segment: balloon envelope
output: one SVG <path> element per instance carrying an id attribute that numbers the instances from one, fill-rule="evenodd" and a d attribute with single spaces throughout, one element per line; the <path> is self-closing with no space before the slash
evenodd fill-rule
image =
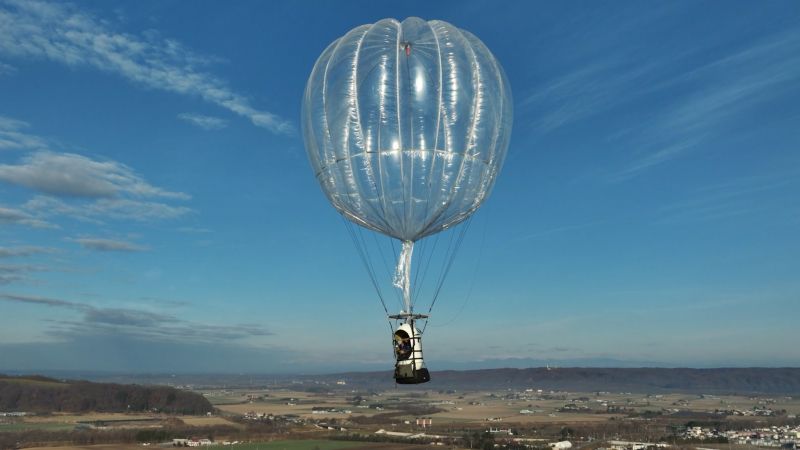
<path id="1" fill-rule="evenodd" d="M 302 122 L 305 145 L 314 173 L 328 199 L 341 214 L 360 225 L 404 241 L 415 241 L 461 222 L 476 210 L 489 195 L 504 159 L 510 136 L 512 113 L 511 92 L 502 68 L 484 44 L 474 36 L 445 22 L 409 18 L 401 22 L 390 18 L 355 28 L 329 46 L 317 60 L 307 84 L 302 106 Z"/>

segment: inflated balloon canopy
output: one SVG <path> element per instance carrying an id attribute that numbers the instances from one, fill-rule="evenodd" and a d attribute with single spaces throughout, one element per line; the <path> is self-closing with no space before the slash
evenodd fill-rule
<path id="1" fill-rule="evenodd" d="M 328 46 L 316 62 L 307 84 L 302 107 L 302 121 L 305 144 L 315 175 L 331 204 L 345 217 L 359 225 L 410 243 L 458 224 L 475 211 L 489 195 L 504 159 L 510 138 L 512 115 L 511 91 L 501 66 L 483 43 L 473 35 L 446 22 L 409 18 L 401 22 L 391 19 L 357 27 Z"/>

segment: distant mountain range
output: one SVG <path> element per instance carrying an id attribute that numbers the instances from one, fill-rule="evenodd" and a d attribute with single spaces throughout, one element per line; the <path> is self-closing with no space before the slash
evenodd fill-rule
<path id="1" fill-rule="evenodd" d="M 465 370 L 431 370 L 432 379 L 430 383 L 408 386 L 403 389 L 447 390 L 522 389 L 562 390 L 576 392 L 594 392 L 598 391 L 648 393 L 678 392 L 699 394 L 800 395 L 800 368 L 667 368 L 657 367 L 641 368 L 573 367 L 539 367 Z M 391 371 L 361 371 L 330 374 L 226 374 L 222 373 L 186 374 L 103 373 L 46 373 L 57 378 L 81 378 L 119 383 L 135 383 L 139 385 L 181 385 L 192 388 L 221 386 L 249 388 L 291 385 L 296 388 L 343 389 L 393 389 L 395 386 Z M 345 385 L 336 384 L 337 381 L 345 381 Z M 4 380 L 0 376 L 0 390 Z"/>
<path id="2" fill-rule="evenodd" d="M 673 392 L 706 394 L 800 394 L 800 368 L 724 368 L 702 369 L 677 368 L 544 368 L 520 369 L 492 369 L 453 371 L 431 371 L 432 381 L 419 387 L 434 389 L 526 389 L 561 390 L 581 392 L 607 391 L 613 392 L 660 393 Z M 384 386 L 392 381 L 390 372 L 359 372 L 318 377 L 326 380 L 343 379 L 350 385 L 361 386 Z"/>

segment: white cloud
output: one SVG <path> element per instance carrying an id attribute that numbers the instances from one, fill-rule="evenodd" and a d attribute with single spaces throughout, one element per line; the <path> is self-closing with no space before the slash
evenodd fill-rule
<path id="1" fill-rule="evenodd" d="M 0 258 L 21 257 L 25 257 L 40 254 L 56 253 L 56 249 L 42 247 L 32 246 L 4 247 L 0 245 Z"/>
<path id="2" fill-rule="evenodd" d="M 180 119 L 206 130 L 217 130 L 225 128 L 228 122 L 223 119 L 215 117 L 190 113 L 182 113 L 177 116 Z"/>
<path id="3" fill-rule="evenodd" d="M 715 137 L 748 128 L 755 108 L 776 98 L 796 92 L 800 73 L 800 33 L 793 31 L 769 36 L 736 52 L 706 64 L 670 81 L 668 85 L 683 83 L 697 87 L 678 97 L 652 119 L 641 123 L 635 141 L 636 146 L 643 149 L 645 154 L 631 161 L 627 167 L 611 176 L 612 181 L 622 181 L 638 175 L 647 169 L 671 160 L 700 147 Z"/>
<path id="4" fill-rule="evenodd" d="M 254 124 L 276 133 L 293 133 L 294 127 L 290 122 L 273 113 L 256 109 L 246 97 L 231 90 L 225 82 L 210 74 L 198 70 L 198 65 L 209 63 L 210 59 L 196 55 L 174 40 L 164 39 L 154 32 L 139 36 L 115 31 L 109 24 L 68 4 L 43 2 L 32 0 L 9 0 L 7 4 L 0 7 L 0 54 L 8 56 L 46 59 L 72 66 L 90 66 L 120 75 L 131 81 L 148 87 L 181 94 L 196 96 L 249 119 Z"/>
<path id="5" fill-rule="evenodd" d="M 87 197 L 113 197 L 124 194 L 136 197 L 159 197 L 184 200 L 190 198 L 186 194 L 166 191 L 153 186 L 146 182 L 125 165 L 112 161 L 97 161 L 80 155 L 68 153 L 55 153 L 47 151 L 39 151 L 24 157 L 19 165 L 0 164 L 0 181 L 19 185 L 45 193 L 60 196 Z"/>
<path id="6" fill-rule="evenodd" d="M 17 72 L 16 68 L 10 65 L 0 62 L 0 75 L 9 75 L 13 74 Z"/>
<path id="7" fill-rule="evenodd" d="M 166 204 L 162 200 L 189 200 L 190 196 L 184 193 L 165 190 L 149 183 L 127 165 L 111 160 L 98 160 L 72 153 L 61 153 L 50 151 L 45 140 L 37 136 L 19 132 L 30 126 L 25 122 L 0 115 L 0 149 L 11 148 L 35 151 L 21 157 L 16 164 L 0 164 L 0 181 L 24 187 L 47 195 L 35 196 L 18 209 L 0 208 L 0 222 L 21 224 L 42 228 L 56 228 L 52 224 L 42 221 L 42 217 L 66 215 L 83 221 L 101 223 L 105 218 L 142 221 L 173 219 L 191 212 L 191 208 Z"/>
<path id="8" fill-rule="evenodd" d="M 0 116 L 0 150 L 11 150 L 26 149 L 31 150 L 42 149 L 46 147 L 45 141 L 39 137 L 25 133 L 23 130 L 29 127 L 28 123 L 18 120 L 2 116 Z"/>
<path id="9" fill-rule="evenodd" d="M 119 198 L 105 198 L 87 202 L 75 201 L 69 202 L 47 196 L 36 196 L 23 205 L 25 209 L 42 216 L 63 215 L 87 222 L 102 223 L 105 218 L 120 220 L 133 220 L 141 222 L 175 219 L 191 212 L 191 208 L 180 206 L 174 206 L 159 202 Z"/>
<path id="10" fill-rule="evenodd" d="M 76 242 L 86 249 L 105 252 L 138 252 L 147 250 L 147 248 L 127 241 L 114 239 L 96 238 L 85 237 L 81 238 L 74 238 L 69 240 Z"/>
<path id="11" fill-rule="evenodd" d="M 198 323 L 184 320 L 168 314 L 138 309 L 122 308 L 102 308 L 86 303 L 60 299 L 6 293 L 0 292 L 0 301 L 30 304 L 76 311 L 83 314 L 82 320 L 78 321 L 58 320 L 53 322 L 57 328 L 49 330 L 51 334 L 64 337 L 71 337 L 107 335 L 170 342 L 204 342 L 239 341 L 249 338 L 270 336 L 274 334 L 261 325 L 242 323 L 229 325 Z"/>
<path id="12" fill-rule="evenodd" d="M 58 228 L 58 226 L 39 219 L 23 211 L 19 210 L 0 206 L 0 223 L 5 223 L 30 226 L 36 228 Z"/>
<path id="13" fill-rule="evenodd" d="M 27 278 L 26 274 L 32 272 L 46 270 L 42 267 L 27 265 L 16 265 L 0 264 L 0 285 L 4 285 L 24 280 Z"/>

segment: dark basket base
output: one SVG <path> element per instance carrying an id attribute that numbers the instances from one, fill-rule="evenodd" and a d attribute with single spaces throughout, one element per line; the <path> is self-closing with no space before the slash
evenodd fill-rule
<path id="1" fill-rule="evenodd" d="M 400 374 L 396 369 L 395 373 L 395 377 L 396 383 L 401 384 L 418 384 L 425 383 L 430 381 L 430 376 L 429 372 L 427 368 L 423 368 L 418 370 L 414 371 L 410 374 Z"/>

